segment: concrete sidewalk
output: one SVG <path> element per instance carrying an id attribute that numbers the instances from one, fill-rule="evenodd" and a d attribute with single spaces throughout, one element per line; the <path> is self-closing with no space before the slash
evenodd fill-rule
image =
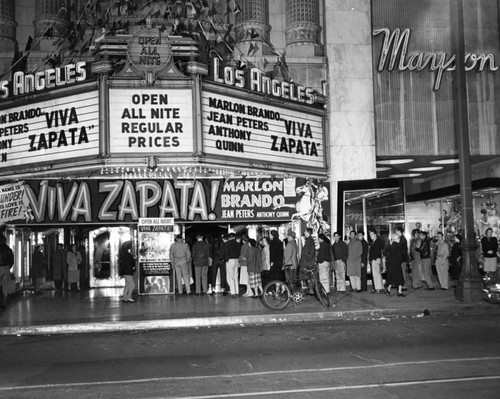
<path id="1" fill-rule="evenodd" d="M 288 308 L 280 312 L 272 311 L 264 307 L 259 299 L 241 297 L 235 298 L 220 295 L 210 296 L 140 296 L 135 303 L 122 303 L 121 298 L 122 289 L 93 289 L 80 292 L 46 291 L 41 296 L 26 292 L 11 299 L 7 308 L 0 311 L 0 335 L 37 335 L 132 331 L 241 325 L 308 322 L 329 320 L 333 321 L 350 320 L 378 319 L 400 317 L 423 317 L 424 310 L 428 310 L 431 316 L 442 314 L 469 314 L 478 313 L 500 315 L 500 305 L 493 305 L 483 301 L 467 304 L 456 301 L 453 290 L 407 290 L 406 297 L 388 296 L 382 294 L 360 293 L 337 293 L 332 296 L 335 306 L 328 309 L 323 308 L 314 297 L 307 297 L 305 301 L 294 306 L 290 304 Z"/>

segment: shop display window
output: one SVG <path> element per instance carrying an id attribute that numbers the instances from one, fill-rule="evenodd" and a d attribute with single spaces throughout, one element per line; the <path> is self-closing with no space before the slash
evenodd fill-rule
<path id="1" fill-rule="evenodd" d="M 407 220 L 410 226 L 415 226 L 417 222 L 421 224 L 421 229 L 428 231 L 430 236 L 435 236 L 438 232 L 442 232 L 447 236 L 451 236 L 458 233 L 463 235 L 462 214 L 462 207 L 460 197 L 457 195 L 448 197 L 440 198 L 424 201 L 412 202 L 408 202 L 406 206 L 406 214 Z M 473 192 L 473 208 L 474 230 L 477 237 L 482 237 L 485 233 L 486 229 L 492 228 L 494 237 L 500 236 L 500 217 L 499 213 L 500 195 L 500 188 L 488 188 L 486 189 Z"/>

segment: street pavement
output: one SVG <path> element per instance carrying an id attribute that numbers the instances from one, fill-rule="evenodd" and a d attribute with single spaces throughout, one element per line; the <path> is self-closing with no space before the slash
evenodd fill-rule
<path id="1" fill-rule="evenodd" d="M 124 303 L 121 299 L 122 289 L 101 288 L 74 292 L 46 290 L 40 296 L 29 292 L 20 293 L 10 299 L 7 308 L 0 310 L 0 335 L 41 335 L 153 330 L 263 324 L 273 324 L 344 320 L 387 319 L 399 317 L 424 317 L 445 314 L 500 314 L 500 305 L 489 303 L 479 298 L 468 304 L 455 299 L 454 289 L 442 290 L 408 289 L 404 297 L 390 296 L 368 292 L 356 293 L 336 293 L 332 295 L 334 306 L 325 309 L 313 296 L 308 296 L 304 302 L 295 305 L 291 304 L 283 311 L 273 311 L 265 308 L 259 299 L 241 297 L 235 298 L 221 295 L 205 296 L 142 295 L 136 298 L 136 303 Z"/>

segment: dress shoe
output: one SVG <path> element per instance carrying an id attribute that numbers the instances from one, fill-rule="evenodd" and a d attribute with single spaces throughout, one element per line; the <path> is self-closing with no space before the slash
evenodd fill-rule
<path id="1" fill-rule="evenodd" d="M 405 294 L 398 292 L 397 295 L 399 297 L 405 297 Z"/>
<path id="2" fill-rule="evenodd" d="M 239 296 L 237 294 L 233 294 L 232 297 L 232 298 L 236 298 Z"/>
<path id="3" fill-rule="evenodd" d="M 386 289 L 384 292 L 386 295 L 390 297 L 391 295 L 390 291 Z"/>

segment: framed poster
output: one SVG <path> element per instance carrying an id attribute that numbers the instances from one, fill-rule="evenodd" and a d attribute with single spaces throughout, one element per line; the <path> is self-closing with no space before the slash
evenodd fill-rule
<path id="1" fill-rule="evenodd" d="M 140 218 L 138 225 L 138 249 L 139 271 L 139 294 L 151 295 L 160 294 L 174 294 L 174 274 L 169 255 L 170 247 L 174 240 L 174 218 Z"/>

